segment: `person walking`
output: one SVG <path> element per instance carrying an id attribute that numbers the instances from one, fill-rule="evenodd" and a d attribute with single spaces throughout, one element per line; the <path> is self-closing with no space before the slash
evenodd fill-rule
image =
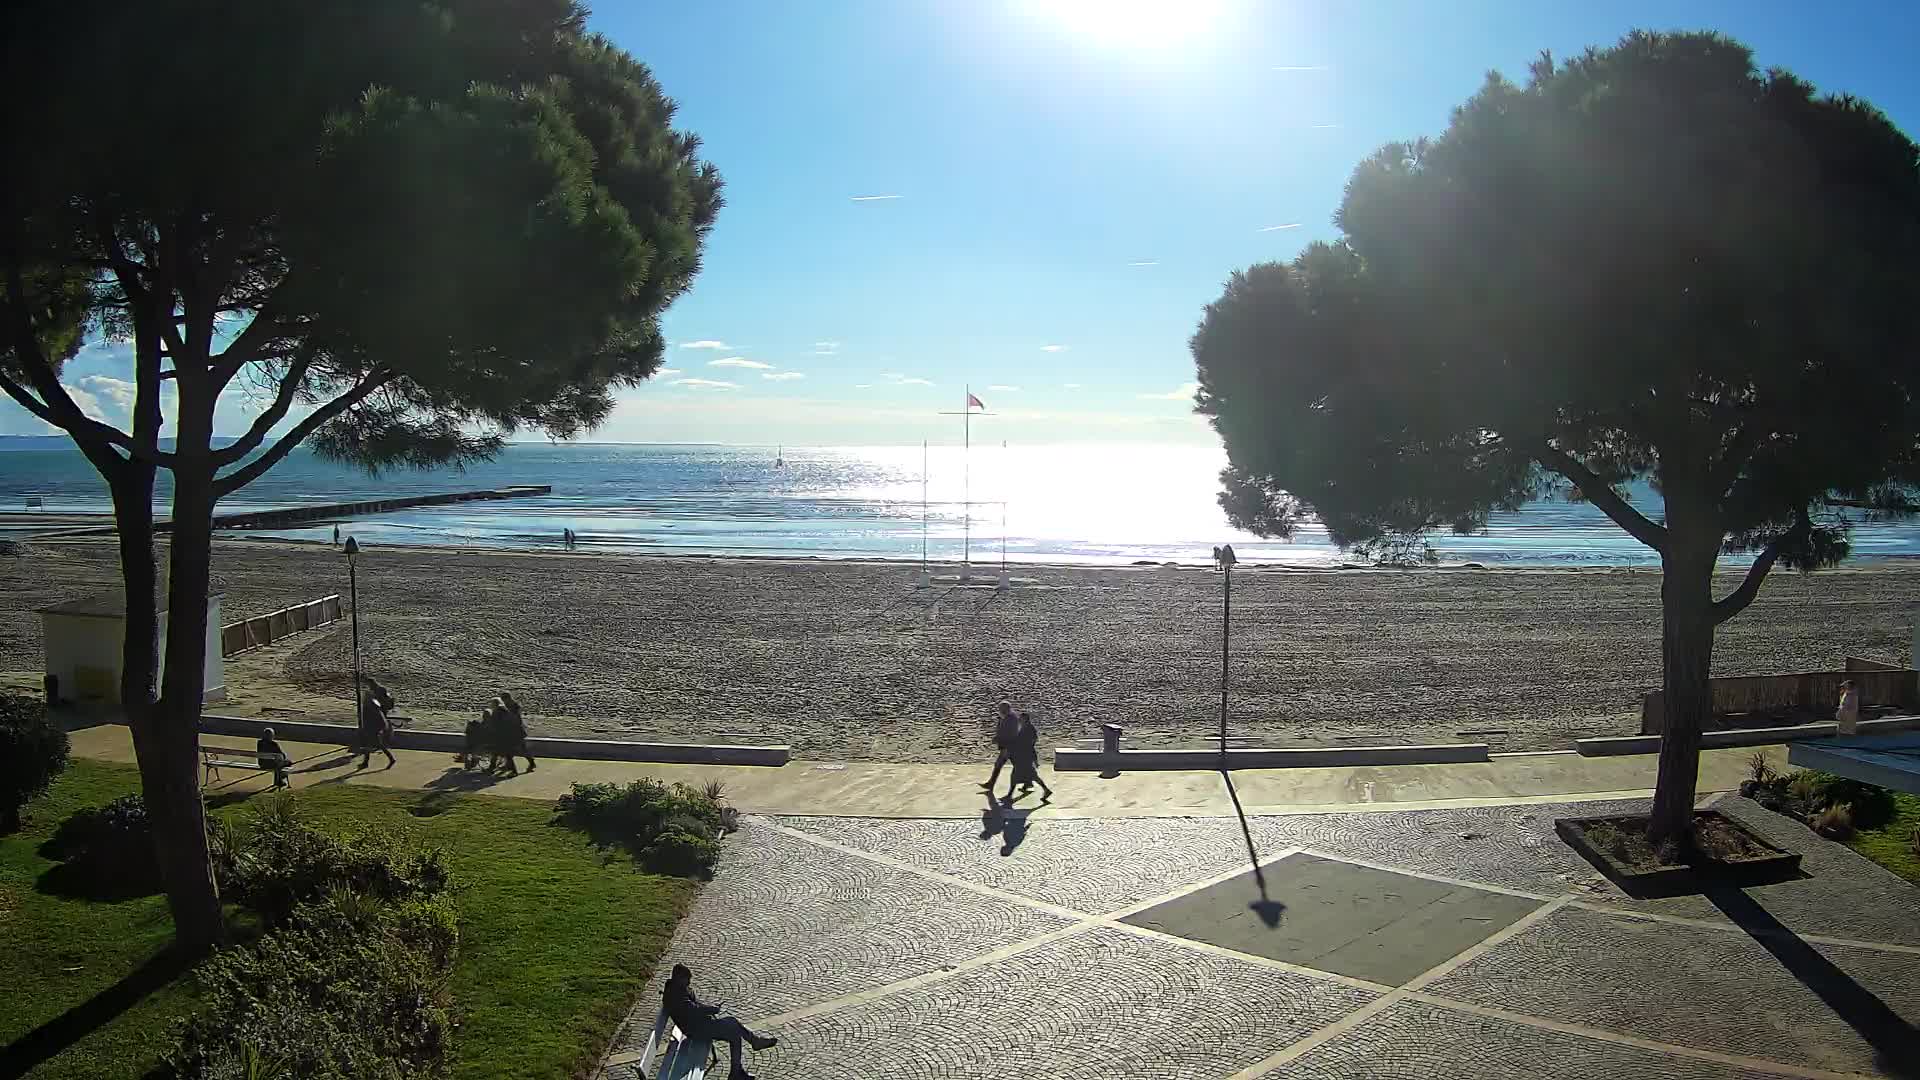
<path id="1" fill-rule="evenodd" d="M 759 1036 L 750 1031 L 735 1016 L 721 1016 L 719 1007 L 702 1003 L 691 989 L 692 972 L 684 965 L 676 964 L 663 992 L 663 1007 L 673 1022 L 687 1038 L 727 1042 L 732 1061 L 727 1080 L 754 1080 L 743 1066 L 742 1041 L 758 1052 L 777 1046 L 777 1038 Z"/>
<path id="2" fill-rule="evenodd" d="M 993 739 L 996 749 L 996 760 L 988 780 L 979 786 L 991 795 L 1001 771 L 1009 763 L 1009 748 L 1018 732 L 1018 721 L 1008 700 L 999 701 Z"/>
<path id="3" fill-rule="evenodd" d="M 387 757 L 388 769 L 397 764 L 390 748 L 391 724 L 388 714 L 394 707 L 394 700 L 385 687 L 374 680 L 369 679 L 367 690 L 360 703 L 359 722 L 359 734 L 362 756 L 360 767 L 365 768 L 369 765 L 371 753 L 377 747 Z"/>
<path id="4" fill-rule="evenodd" d="M 1008 755 L 1013 767 L 1010 777 L 1009 789 L 1003 803 L 1010 806 L 1014 800 L 1014 789 L 1018 785 L 1024 794 L 1037 784 L 1043 792 L 1043 802 L 1051 802 L 1052 791 L 1039 774 L 1038 732 L 1028 712 L 1023 711 L 1018 714 L 1017 722 Z"/>

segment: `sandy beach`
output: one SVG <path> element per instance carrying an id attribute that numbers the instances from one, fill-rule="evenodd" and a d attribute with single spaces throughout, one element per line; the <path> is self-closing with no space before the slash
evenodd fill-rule
<path id="1" fill-rule="evenodd" d="M 802 759 L 949 763 L 983 756 L 982 728 L 992 703 L 1004 696 L 1033 711 L 1049 745 L 1096 739 L 1101 721 L 1122 723 L 1131 745 L 1195 745 L 1218 734 L 1221 578 L 1207 569 L 1019 567 L 1016 588 L 914 586 L 918 567 L 881 563 L 575 555 L 383 548 L 360 557 L 361 641 L 366 669 L 391 687 L 414 724 L 456 727 L 499 687 L 518 694 L 535 734 L 669 740 L 787 742 Z M 1574 735 L 1635 732 L 1639 695 L 1659 683 L 1657 571 L 1286 571 L 1243 568 L 1234 580 L 1230 733 L 1263 745 L 1476 740 L 1503 750 L 1564 748 Z M 1805 576 L 1776 572 L 1753 607 L 1720 630 L 1716 675 L 1837 667 L 1847 654 L 1906 660 L 1920 568 L 1889 562 Z M 345 621 L 229 660 L 227 713 L 343 721 L 350 714 L 350 638 Z M 119 586 L 110 542 L 35 542 L 0 566 L 0 669 L 37 684 L 41 645 L 36 607 Z M 332 548 L 272 542 L 220 542 L 215 568 L 227 622 L 348 589 L 345 559 Z"/>

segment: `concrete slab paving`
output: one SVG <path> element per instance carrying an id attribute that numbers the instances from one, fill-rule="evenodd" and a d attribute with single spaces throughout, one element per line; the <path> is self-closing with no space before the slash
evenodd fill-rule
<path id="1" fill-rule="evenodd" d="M 1125 922 L 1225 948 L 1398 987 L 1540 907 L 1539 901 L 1428 880 L 1305 854 L 1293 854 L 1263 868 L 1257 876 L 1252 870 L 1124 918 Z"/>

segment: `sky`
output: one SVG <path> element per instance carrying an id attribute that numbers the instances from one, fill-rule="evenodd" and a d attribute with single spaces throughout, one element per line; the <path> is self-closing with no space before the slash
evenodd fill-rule
<path id="1" fill-rule="evenodd" d="M 1909 2 L 1573 3 L 1499 2 L 1238 3 L 1231 0 L 661 0 L 603 0 L 589 24 L 651 67 L 726 180 L 726 199 L 693 290 L 667 313 L 668 366 L 646 386 L 624 392 L 599 441 L 845 444 L 953 443 L 967 387 L 988 406 L 974 438 L 1015 442 L 1215 442 L 1191 406 L 1195 377 L 1186 341 L 1231 272 L 1336 236 L 1331 219 L 1353 166 L 1384 142 L 1438 133 L 1491 69 L 1518 79 L 1543 48 L 1561 55 L 1612 42 L 1632 28 L 1722 30 L 1754 47 L 1759 62 L 1874 102 L 1910 133 L 1920 133 L 1920 81 L 1910 68 L 1920 6 Z M 104 417 L 125 416 L 126 346 L 95 342 L 69 366 L 65 381 Z M 218 413 L 219 431 L 236 435 L 259 405 L 232 394 Z M 7 402 L 0 433 L 45 430 Z"/>

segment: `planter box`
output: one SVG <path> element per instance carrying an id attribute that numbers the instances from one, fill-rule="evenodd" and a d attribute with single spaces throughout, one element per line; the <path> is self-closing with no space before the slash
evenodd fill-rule
<path id="1" fill-rule="evenodd" d="M 1777 882 L 1799 876 L 1801 854 L 1782 850 L 1739 822 L 1715 811 L 1695 811 L 1696 826 L 1707 821 L 1740 834 L 1761 854 L 1723 859 L 1704 859 L 1688 864 L 1641 868 L 1626 867 L 1588 840 L 1586 831 L 1595 826 L 1637 822 L 1644 823 L 1645 815 L 1556 819 L 1555 828 L 1560 837 L 1622 889 L 1637 897 L 1667 896 L 1704 891 L 1717 886 L 1744 886 Z"/>

